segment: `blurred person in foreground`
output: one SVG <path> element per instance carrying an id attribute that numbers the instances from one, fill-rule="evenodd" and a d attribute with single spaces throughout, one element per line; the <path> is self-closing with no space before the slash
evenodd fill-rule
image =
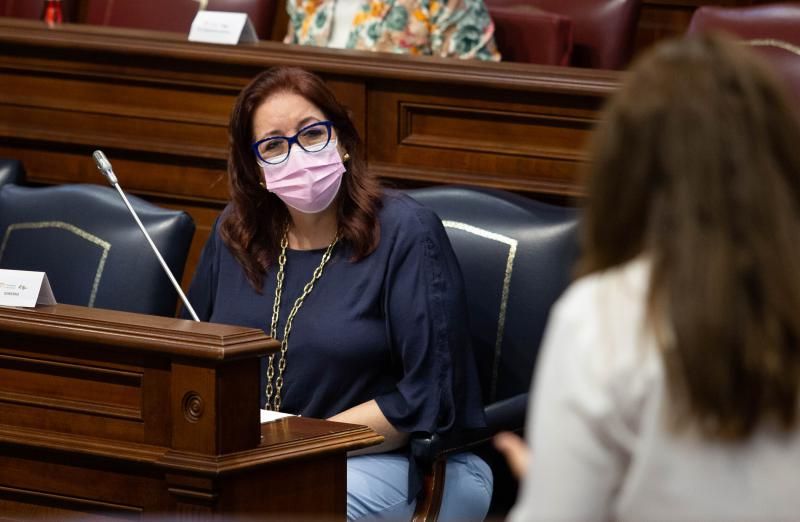
<path id="1" fill-rule="evenodd" d="M 528 445 L 509 433 L 497 437 L 496 445 L 525 476 L 511 520 L 796 520 L 800 509 L 800 228 L 800 124 L 775 78 L 744 46 L 718 35 L 668 41 L 639 59 L 609 106 L 594 137 L 579 279 L 567 290 L 552 311 L 534 383 L 527 429 Z"/>

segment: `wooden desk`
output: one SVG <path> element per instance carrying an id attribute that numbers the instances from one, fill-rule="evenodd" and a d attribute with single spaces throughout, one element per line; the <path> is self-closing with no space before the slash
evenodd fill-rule
<path id="1" fill-rule="evenodd" d="M 91 152 L 99 147 L 107 153 L 124 188 L 162 205 L 189 211 L 199 227 L 187 266 L 185 283 L 191 275 L 212 223 L 228 198 L 225 175 L 228 117 L 236 96 L 251 78 L 271 65 L 297 65 L 322 74 L 349 109 L 366 142 L 370 168 L 391 183 L 459 183 L 503 188 L 526 192 L 566 195 L 581 193 L 574 176 L 585 159 L 582 149 L 605 97 L 619 85 L 619 72 L 500 63 L 485 63 L 303 47 L 265 41 L 253 46 L 218 46 L 186 42 L 181 35 L 68 24 L 49 30 L 40 22 L 0 18 L 0 155 L 23 160 L 31 182 L 49 184 L 84 182 L 104 183 L 91 160 Z"/>
<path id="2" fill-rule="evenodd" d="M 155 513 L 180 518 L 219 514 L 256 514 L 284 520 L 303 515 L 344 521 L 347 451 L 379 443 L 382 438 L 366 427 L 295 417 L 260 426 L 258 415 L 259 357 L 279 347 L 259 330 L 71 306 L 60 305 L 29 310 L 0 308 L 0 513 L 3 518 L 126 518 Z"/>
<path id="3" fill-rule="evenodd" d="M 616 72 L 504 63 L 493 63 L 314 48 L 266 42 L 251 46 L 221 46 L 186 42 L 181 35 L 77 25 L 47 29 L 42 23 L 0 18 L 0 70 L 4 77 L 0 87 L 0 135 L 8 141 L 0 151 L 23 157 L 34 181 L 53 183 L 99 180 L 88 154 L 95 148 L 104 148 L 126 186 L 135 192 L 217 203 L 227 198 L 223 175 L 227 153 L 227 122 L 236 94 L 257 73 L 273 65 L 296 65 L 315 71 L 327 79 L 341 101 L 352 110 L 355 123 L 366 140 L 370 168 L 390 179 L 469 183 L 534 192 L 575 193 L 572 175 L 584 157 L 581 150 L 603 98 L 617 87 L 620 75 Z"/>

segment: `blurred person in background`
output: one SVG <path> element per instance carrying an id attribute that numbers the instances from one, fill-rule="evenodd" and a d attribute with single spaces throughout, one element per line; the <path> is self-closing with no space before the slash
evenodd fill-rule
<path id="1" fill-rule="evenodd" d="M 483 0 L 333 0 L 287 0 L 286 6 L 290 21 L 284 43 L 422 55 L 500 61 L 500 56 L 494 41 L 494 26 Z"/>

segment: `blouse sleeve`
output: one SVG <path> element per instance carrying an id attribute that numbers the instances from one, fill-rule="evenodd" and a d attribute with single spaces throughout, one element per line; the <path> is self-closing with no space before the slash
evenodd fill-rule
<path id="1" fill-rule="evenodd" d="M 208 321 L 212 314 L 218 273 L 218 243 L 217 226 L 220 219 L 217 219 L 212 228 L 209 238 L 204 246 L 187 295 L 188 299 L 201 321 Z M 181 307 L 180 317 L 187 319 L 192 318 L 186 308 Z"/>
<path id="2" fill-rule="evenodd" d="M 579 282 L 570 289 L 553 309 L 544 338 L 528 411 L 526 431 L 531 457 L 516 505 L 509 518 L 510 522 L 566 520 L 607 520 L 612 518 L 613 501 L 623 479 L 633 441 L 634 434 L 620 407 L 619 396 L 625 394 L 623 388 L 632 386 L 631 380 L 621 376 L 613 355 L 614 348 L 604 344 L 606 326 L 599 323 L 596 306 L 602 302 L 592 288 Z"/>
<path id="3" fill-rule="evenodd" d="M 485 5 L 483 0 L 442 0 L 442 2 L 432 0 L 429 8 L 431 15 L 431 48 L 433 56 L 450 57 L 456 57 L 466 59 L 475 58 L 485 60 L 499 61 L 501 57 L 496 47 L 494 39 L 494 24 Z"/>
<path id="4" fill-rule="evenodd" d="M 476 427 L 484 424 L 480 400 L 480 392 L 466 328 L 466 309 L 460 271 L 453 252 L 440 221 L 431 211 L 420 207 L 415 214 L 416 222 L 401 228 L 389 258 L 384 299 L 387 333 L 398 373 L 398 380 L 394 390 L 375 399 L 386 419 L 400 431 L 433 433 L 450 430 L 458 424 L 464 427 Z"/>

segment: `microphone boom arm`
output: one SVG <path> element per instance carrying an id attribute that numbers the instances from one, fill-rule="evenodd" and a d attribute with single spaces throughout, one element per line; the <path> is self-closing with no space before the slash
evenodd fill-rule
<path id="1" fill-rule="evenodd" d="M 161 255 L 141 221 L 122 190 L 112 169 L 110 164 L 103 153 L 98 150 L 93 155 L 98 168 L 117 191 L 141 230 L 161 265 L 180 297 L 184 305 L 191 315 L 194 321 L 200 322 L 199 318 Z"/>

